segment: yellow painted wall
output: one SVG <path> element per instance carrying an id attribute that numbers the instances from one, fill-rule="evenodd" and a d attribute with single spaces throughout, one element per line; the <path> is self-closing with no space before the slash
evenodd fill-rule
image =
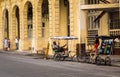
<path id="1" fill-rule="evenodd" d="M 67 22 L 68 24 L 67 19 L 67 8 L 64 4 L 63 2 L 65 1 L 61 0 L 60 1 L 60 8 L 59 6 L 60 10 L 60 36 L 66 36 L 67 34 Z"/>
<path id="2" fill-rule="evenodd" d="M 106 13 L 100 20 L 100 28 L 99 35 L 108 35 L 108 29 L 109 31 L 108 24 L 108 14 Z"/>

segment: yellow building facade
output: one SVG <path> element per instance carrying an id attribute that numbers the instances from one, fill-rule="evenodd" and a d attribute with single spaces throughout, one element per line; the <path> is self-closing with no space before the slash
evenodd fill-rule
<path id="1" fill-rule="evenodd" d="M 100 35 L 112 35 L 110 34 L 116 35 L 120 34 L 120 27 L 119 6 L 119 0 L 0 0 L 0 11 L 1 9 L 0 16 L 0 49 L 3 49 L 3 41 L 5 37 L 10 39 L 11 43 L 11 49 L 15 49 L 15 37 L 19 37 L 19 50 L 28 50 L 33 47 L 35 51 L 42 50 L 46 48 L 48 43 L 49 42 L 51 37 L 58 36 L 74 36 L 78 37 L 78 39 L 74 46 L 74 49 L 77 43 L 81 44 L 85 44 L 86 49 L 90 48 L 89 47 L 88 44 L 94 40 L 90 40 L 86 37 L 91 36 L 93 36 L 97 34 Z M 109 27 L 110 23 L 108 23 L 110 19 L 114 19 L 111 17 L 115 17 L 117 18 L 113 18 L 119 22 L 114 22 L 118 25 L 116 29 Z M 113 15 L 113 16 L 110 16 L 110 14 Z M 52 53 L 52 52 L 53 51 L 49 52 Z"/>

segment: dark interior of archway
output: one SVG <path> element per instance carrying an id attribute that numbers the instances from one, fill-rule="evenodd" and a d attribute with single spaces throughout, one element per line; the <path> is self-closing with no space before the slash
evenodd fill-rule
<path id="1" fill-rule="evenodd" d="M 29 19 L 32 19 L 33 16 L 32 11 L 32 4 L 30 2 L 28 5 L 28 11 L 27 16 L 28 14 L 27 18 Z"/>
<path id="2" fill-rule="evenodd" d="M 32 8 L 32 4 L 30 2 L 28 6 L 28 12 L 27 13 L 28 17 L 27 15 L 28 21 L 30 21 L 28 20 L 32 21 L 33 15 Z M 32 29 L 32 23 L 28 23 L 28 28 L 30 25 Z"/>
<path id="3" fill-rule="evenodd" d="M 5 13 L 5 31 L 7 34 L 7 36 L 5 37 L 9 38 L 9 24 L 8 20 L 9 22 L 8 10 L 6 8 Z"/>
<path id="4" fill-rule="evenodd" d="M 49 12 L 48 5 L 48 0 L 43 0 L 42 7 L 42 16 L 43 18 L 46 14 L 47 16 Z"/>
<path id="5" fill-rule="evenodd" d="M 67 22 L 68 26 L 67 24 L 68 27 L 67 30 L 68 28 L 68 36 L 70 36 L 70 20 L 69 16 L 70 18 L 69 9 L 69 0 L 67 0 L 65 4 L 65 5 L 67 8 L 67 16 L 68 14 L 67 18 L 68 24 Z"/>
<path id="6" fill-rule="evenodd" d="M 42 25 L 42 37 L 44 37 L 44 36 L 45 31 L 44 33 L 45 26 L 45 22 L 43 21 L 49 19 L 49 11 L 48 4 L 48 0 L 43 0 L 42 7 L 42 20 L 43 18 Z"/>
<path id="7" fill-rule="evenodd" d="M 27 19 L 28 25 L 28 38 L 32 38 L 32 33 L 33 25 L 32 18 L 33 20 L 33 15 L 32 8 L 33 10 L 32 5 L 31 3 L 28 3 L 27 16 L 28 21 Z"/>
<path id="8" fill-rule="evenodd" d="M 17 28 L 18 31 L 18 38 L 20 38 L 20 28 L 19 15 L 19 8 L 17 6 L 16 11 L 16 16 L 18 24 L 17 23 L 18 29 Z"/>

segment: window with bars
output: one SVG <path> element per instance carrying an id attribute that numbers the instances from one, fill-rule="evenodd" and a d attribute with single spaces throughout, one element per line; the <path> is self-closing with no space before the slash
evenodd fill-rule
<path id="1" fill-rule="evenodd" d="M 88 19 L 88 24 L 89 22 L 88 26 L 88 30 L 97 29 L 98 29 L 100 24 L 99 21 L 99 20 L 95 22 L 93 21 L 98 17 L 96 16 L 89 16 Z"/>
<path id="2" fill-rule="evenodd" d="M 99 0 L 87 0 L 87 4 L 99 4 Z"/>
<path id="3" fill-rule="evenodd" d="M 109 34 L 113 36 L 120 36 L 120 24 L 119 11 L 111 11 L 113 12 L 109 12 Z M 120 43 L 118 42 L 117 42 L 114 44 L 115 48 L 120 48 Z"/>
<path id="4" fill-rule="evenodd" d="M 88 13 L 88 37 L 90 36 L 94 36 L 98 34 L 98 30 L 99 26 L 100 25 L 99 20 L 95 22 L 94 21 L 97 17 L 98 15 L 95 14 L 99 12 L 95 10 L 89 10 Z M 87 0 L 87 4 L 99 4 L 99 0 Z M 88 38 L 88 42 L 89 45 L 93 45 L 94 43 L 94 38 Z"/>
<path id="5" fill-rule="evenodd" d="M 94 21 L 97 17 L 97 16 L 93 14 L 93 16 L 91 15 L 92 16 L 88 16 L 88 37 L 91 36 L 93 36 L 98 35 L 98 29 L 100 24 L 99 20 L 95 22 Z M 89 45 L 93 45 L 94 43 L 94 39 L 92 38 L 88 38 L 88 43 Z M 96 13 L 95 11 L 94 13 Z M 90 13 L 89 12 L 89 14 L 90 14 Z"/>
<path id="6" fill-rule="evenodd" d="M 90 36 L 94 36 L 98 35 L 98 30 L 88 30 L 88 37 Z M 95 40 L 95 38 L 88 38 L 88 46 L 89 45 L 93 45 Z"/>
<path id="7" fill-rule="evenodd" d="M 114 11 L 116 12 L 111 12 L 109 13 L 110 21 L 110 29 L 120 29 L 120 24 L 119 11 Z"/>

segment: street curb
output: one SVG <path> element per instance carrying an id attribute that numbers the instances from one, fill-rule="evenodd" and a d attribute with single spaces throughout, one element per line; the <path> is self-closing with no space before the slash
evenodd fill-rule
<path id="1" fill-rule="evenodd" d="M 111 65 L 111 66 L 120 67 L 120 63 L 114 63 L 112 64 Z"/>
<path id="2" fill-rule="evenodd" d="M 12 51 L 6 51 L 0 50 L 0 53 L 10 54 L 15 55 L 26 55 L 31 53 L 20 52 Z"/>

